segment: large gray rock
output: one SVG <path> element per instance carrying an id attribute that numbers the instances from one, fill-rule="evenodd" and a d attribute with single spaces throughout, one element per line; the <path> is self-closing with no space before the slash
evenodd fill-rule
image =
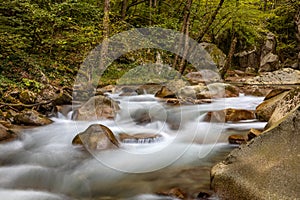
<path id="1" fill-rule="evenodd" d="M 254 50 L 246 51 L 244 51 L 237 53 L 234 55 L 235 59 L 238 64 L 239 68 L 244 70 L 245 72 L 248 69 L 254 69 L 256 71 L 259 67 L 260 63 L 259 62 L 259 54 L 256 48 L 252 49 Z"/>
<path id="2" fill-rule="evenodd" d="M 255 138 L 245 145 L 240 146 L 240 148 L 233 150 L 226 160 L 218 164 L 212 168 L 211 173 L 212 186 L 220 198 L 226 200 L 238 199 L 249 200 L 263 200 L 267 199 L 278 200 L 283 200 L 298 199 L 300 195 L 299 189 L 300 179 L 299 167 L 300 165 L 300 158 L 299 154 L 300 150 L 300 110 L 298 109 L 279 121 L 276 125 L 266 131 L 260 136 Z"/>
<path id="3" fill-rule="evenodd" d="M 259 72 L 265 72 L 274 71 L 278 69 L 279 67 L 279 58 L 277 54 L 276 56 L 276 47 L 277 43 L 276 42 L 276 38 L 274 34 L 272 33 L 268 33 L 264 44 L 262 47 L 261 52 L 260 63 Z"/>
<path id="4" fill-rule="evenodd" d="M 116 115 L 118 110 L 120 109 L 118 103 L 111 99 L 111 98 L 103 96 L 95 96 L 91 98 L 77 110 L 74 113 L 72 118 L 75 120 L 80 120 L 87 121 L 103 119 L 113 119 Z"/>
<path id="5" fill-rule="evenodd" d="M 279 63 L 279 59 L 278 55 L 276 55 L 270 52 L 271 53 L 269 53 L 261 59 L 259 70 L 259 72 L 269 72 L 273 71 L 278 70 L 280 66 Z"/>

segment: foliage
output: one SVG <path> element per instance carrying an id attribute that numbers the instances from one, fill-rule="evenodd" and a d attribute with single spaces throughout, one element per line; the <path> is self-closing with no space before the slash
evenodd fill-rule
<path id="1" fill-rule="evenodd" d="M 52 84 L 61 85 L 72 85 L 73 79 L 87 54 L 103 40 L 103 2 L 94 0 L 12 0 L 8 1 L 0 0 L 0 81 L 8 88 L 10 84 L 16 83 L 22 87 L 27 88 L 31 79 L 34 88 L 39 89 L 40 85 L 34 84 L 43 82 L 42 79 L 45 75 Z M 247 49 L 258 46 L 266 32 L 271 31 L 275 33 L 278 39 L 278 50 L 283 60 L 289 57 L 294 57 L 298 51 L 295 36 L 295 25 L 293 21 L 295 14 L 299 8 L 299 1 L 293 0 L 267 1 L 265 10 L 262 0 L 226 0 L 217 15 L 214 21 L 203 38 L 203 41 L 215 43 L 226 53 L 228 53 L 233 34 L 238 37 L 237 51 Z M 126 14 L 123 19 L 121 15 L 123 0 L 112 0 L 109 16 L 110 20 L 110 35 L 134 28 L 149 26 L 160 27 L 180 31 L 182 26 L 186 1 L 162 0 L 137 1 L 127 0 Z M 120 58 L 109 67 L 104 73 L 100 84 L 108 84 L 113 83 L 126 72 L 133 67 L 156 61 L 156 51 L 142 50 L 138 52 L 132 52 L 134 59 Z M 216 0 L 207 1 L 194 1 L 191 8 L 189 33 L 190 37 L 196 39 L 210 20 L 220 1 Z M 175 54 L 166 53 L 162 55 L 165 64 L 171 64 Z"/>

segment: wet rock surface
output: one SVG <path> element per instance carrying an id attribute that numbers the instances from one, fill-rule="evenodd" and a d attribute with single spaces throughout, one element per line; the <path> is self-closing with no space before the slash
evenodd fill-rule
<path id="1" fill-rule="evenodd" d="M 300 108 L 289 114 L 283 118 L 274 126 L 258 137 L 255 138 L 245 145 L 239 146 L 241 147 L 232 151 L 226 160 L 214 166 L 211 171 L 212 186 L 221 199 L 243 199 L 247 200 L 258 199 L 276 199 L 280 200 L 297 199 L 299 196 L 299 175 L 300 155 L 299 157 L 300 148 L 299 144 L 300 138 Z"/>
<path id="2" fill-rule="evenodd" d="M 235 122 L 243 120 L 246 120 L 255 119 L 255 116 L 254 111 L 251 111 L 242 109 L 238 109 L 228 108 L 228 109 L 217 111 L 212 111 L 208 112 L 204 120 L 204 121 L 211 122 L 229 122 L 227 121 Z"/>
<path id="3" fill-rule="evenodd" d="M 86 130 L 80 133 L 75 136 L 72 142 L 73 145 L 77 145 L 84 146 L 86 149 L 91 150 L 99 150 L 114 149 L 119 147 L 119 143 L 118 141 L 111 130 L 107 127 L 103 125 L 99 124 L 94 124 L 89 126 Z"/>

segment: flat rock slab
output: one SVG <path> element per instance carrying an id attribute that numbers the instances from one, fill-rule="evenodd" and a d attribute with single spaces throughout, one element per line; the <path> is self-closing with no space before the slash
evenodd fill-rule
<path id="1" fill-rule="evenodd" d="M 211 171 L 212 186 L 222 200 L 225 199 L 261 200 L 265 199 L 282 200 L 298 199 L 300 196 L 300 146 L 300 109 L 299 108 L 278 122 L 278 124 L 252 140 L 248 144 L 240 146 L 240 148 L 233 150 L 226 160 L 213 167 Z"/>

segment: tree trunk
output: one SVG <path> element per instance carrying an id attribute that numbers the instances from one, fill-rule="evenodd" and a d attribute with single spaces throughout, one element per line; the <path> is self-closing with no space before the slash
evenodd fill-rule
<path id="1" fill-rule="evenodd" d="M 103 69 L 104 70 L 106 62 L 107 62 L 108 44 L 109 31 L 110 21 L 109 17 L 110 7 L 110 0 L 104 0 L 104 9 L 103 26 L 103 40 L 101 50 L 100 61 L 99 65 L 99 69 L 96 70 L 100 70 L 100 73 Z"/>
<path id="2" fill-rule="evenodd" d="M 188 44 L 189 30 L 190 12 L 191 7 L 192 3 L 192 0 L 187 0 L 186 5 L 184 9 L 184 15 L 183 22 L 181 30 L 182 34 L 184 34 L 184 36 L 182 37 L 180 37 L 179 44 L 179 48 L 184 47 L 182 58 L 182 59 L 179 66 L 179 72 L 182 74 L 184 71 L 184 64 L 186 56 L 188 49 Z M 176 54 L 172 65 L 175 70 L 177 63 L 179 59 L 179 53 L 180 49 L 178 49 L 178 53 Z"/>
<path id="3" fill-rule="evenodd" d="M 220 0 L 220 1 L 217 8 L 216 9 L 212 15 L 210 19 L 207 23 L 203 30 L 199 35 L 197 38 L 197 42 L 200 42 L 208 31 L 210 27 L 213 23 L 215 21 L 216 17 L 224 2 L 224 0 Z"/>
<path id="4" fill-rule="evenodd" d="M 300 8 L 299 8 L 297 13 L 296 13 L 294 21 L 295 21 L 296 31 L 296 37 L 298 41 L 298 47 L 300 51 Z"/>
<path id="5" fill-rule="evenodd" d="M 122 4 L 121 13 L 122 20 L 125 20 L 127 11 L 128 4 L 128 0 L 123 0 Z"/>
<path id="6" fill-rule="evenodd" d="M 227 71 L 231 66 L 232 60 L 235 50 L 237 42 L 237 37 L 234 37 L 232 41 L 231 42 L 230 49 L 224 66 L 220 71 L 220 74 L 221 78 L 225 79 L 224 78 L 224 77 Z"/>

